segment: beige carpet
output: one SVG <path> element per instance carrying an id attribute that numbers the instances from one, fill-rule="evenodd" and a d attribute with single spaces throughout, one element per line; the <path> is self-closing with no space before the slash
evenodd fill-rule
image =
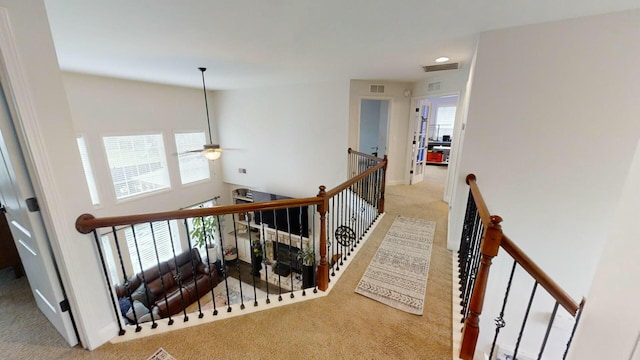
<path id="1" fill-rule="evenodd" d="M 394 308 L 416 315 L 422 315 L 423 311 L 428 272 L 435 226 L 435 222 L 419 219 L 397 216 L 391 226 L 357 286 L 355 292 Z"/>
<path id="2" fill-rule="evenodd" d="M 426 168 L 427 182 L 412 186 L 389 186 L 386 195 L 387 202 L 386 215 L 330 294 L 326 297 L 181 330 L 119 344 L 106 344 L 92 352 L 76 348 L 68 348 L 34 306 L 32 297 L 21 301 L 32 304 L 30 310 L 7 310 L 3 300 L 2 313 L 3 328 L 11 324 L 11 331 L 3 331 L 0 337 L 0 358 L 10 359 L 146 359 L 161 347 L 179 360 L 194 359 L 364 359 L 451 359 L 452 328 L 451 309 L 451 253 L 446 249 L 447 205 L 442 200 L 446 168 L 430 166 Z M 437 221 L 423 316 L 417 316 L 396 310 L 361 296 L 353 291 L 394 219 L 398 215 Z"/>

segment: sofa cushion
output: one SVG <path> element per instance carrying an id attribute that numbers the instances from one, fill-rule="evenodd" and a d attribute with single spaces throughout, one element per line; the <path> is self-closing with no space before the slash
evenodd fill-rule
<path id="1" fill-rule="evenodd" d="M 130 310 L 126 313 L 126 317 L 131 321 L 135 323 L 137 317 L 138 322 L 140 322 L 140 318 L 145 315 L 149 313 L 149 309 L 146 307 L 139 301 L 134 301 L 132 306 Z M 134 313 L 135 311 L 135 315 L 134 317 Z"/>
<path id="2" fill-rule="evenodd" d="M 142 303 L 145 307 L 150 308 L 156 301 L 156 296 L 150 288 L 148 288 L 143 284 L 134 291 L 131 295 L 131 299 L 134 301 L 138 301 Z M 157 281 L 159 282 L 159 278 Z"/>

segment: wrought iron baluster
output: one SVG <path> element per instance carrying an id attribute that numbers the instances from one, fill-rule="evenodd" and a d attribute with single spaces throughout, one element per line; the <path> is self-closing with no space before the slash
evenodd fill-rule
<path id="1" fill-rule="evenodd" d="M 264 222 L 262 220 L 261 225 L 261 233 L 263 241 L 263 251 L 264 257 L 266 260 L 267 256 L 267 253 L 266 248 L 267 250 L 266 239 L 266 234 L 264 226 Z M 265 271 L 266 293 L 266 304 L 270 304 L 269 292 L 269 277 L 268 268 L 265 264 Z M 259 211 L 260 215 L 260 219 L 264 218 L 261 210 Z M 272 250 L 273 248 L 273 243 L 272 245 Z"/>
<path id="2" fill-rule="evenodd" d="M 549 321 L 543 341 L 541 345 L 541 348 L 537 359 L 540 360 L 542 359 L 543 352 L 544 352 L 549 335 L 551 331 L 551 329 L 555 319 L 559 304 L 557 301 L 556 301 Z"/>
<path id="3" fill-rule="evenodd" d="M 574 336 L 581 317 L 585 301 L 583 299 L 580 304 L 578 312 L 576 315 L 574 325 L 569 339 L 567 343 L 565 351 L 562 359 L 565 360 L 571 345 Z"/>
<path id="4" fill-rule="evenodd" d="M 517 355 L 521 341 L 531 308 L 535 295 L 538 284 L 538 282 L 536 281 L 533 288 L 528 304 L 520 331 L 518 337 L 514 351 L 513 358 L 517 360 Z"/>
<path id="5" fill-rule="evenodd" d="M 258 250 L 254 249 L 254 245 L 253 241 L 251 237 L 251 229 L 250 218 L 247 213 L 245 216 L 247 231 L 248 240 L 250 249 L 251 269 L 252 281 L 254 296 L 254 307 L 258 307 L 256 284 L 256 276 L 260 277 L 260 270 L 258 270 L 258 266 L 262 267 L 261 260 L 259 264 L 253 262 L 258 262 L 257 254 L 258 256 Z M 259 239 L 258 240 L 258 246 L 260 246 Z"/>
<path id="6" fill-rule="evenodd" d="M 236 262 L 236 266 L 238 274 L 238 279 L 240 291 L 240 298 L 241 302 L 240 309 L 243 310 L 245 309 L 243 293 L 242 282 L 241 278 L 242 278 L 240 267 L 240 266 L 239 253 Z M 234 217 L 233 225 L 234 231 L 233 231 L 236 249 L 238 249 L 238 240 L 237 227 L 236 222 Z M 227 287 L 227 292 L 228 294 L 229 290 Z M 249 232 L 249 229 L 247 229 L 247 232 Z"/>
<path id="7" fill-rule="evenodd" d="M 198 251 L 196 247 L 192 247 L 191 236 L 187 231 L 187 240 L 189 251 L 189 256 L 192 269 L 194 287 L 196 294 L 198 309 L 199 315 L 198 313 L 198 318 L 203 318 L 204 314 L 202 312 L 200 298 L 200 293 L 198 289 L 197 278 L 197 271 L 194 259 L 193 250 Z M 187 221 L 185 218 L 185 228 L 187 225 Z M 168 232 L 171 233 L 171 229 L 169 227 Z"/>
<path id="8" fill-rule="evenodd" d="M 170 242 L 171 246 L 174 264 L 175 269 L 176 273 L 174 279 L 177 283 L 180 295 L 181 303 L 183 311 L 183 321 L 186 322 L 190 319 L 189 318 L 186 312 L 186 305 L 184 299 L 183 289 L 182 282 L 182 275 L 178 266 L 173 237 L 170 230 L 169 232 Z M 169 306 L 167 302 L 167 310 L 170 314 Z"/>
<path id="9" fill-rule="evenodd" d="M 332 225 L 331 231 L 327 232 L 333 234 L 332 239 L 333 246 L 332 247 L 332 252 L 329 253 L 332 254 L 332 259 L 334 259 L 338 253 L 340 244 L 336 245 L 337 240 L 335 234 L 337 229 L 338 219 L 338 212 L 336 212 L 335 207 L 336 200 L 335 197 L 330 199 L 330 206 L 332 215 L 329 217 L 336 220 L 331 223 L 331 227 Z M 340 263 L 336 261 L 331 261 L 331 276 L 336 276 L 335 272 L 340 270 Z M 341 212 L 340 201 L 342 197 L 342 193 L 339 193 L 338 204 L 339 212 Z M 332 244 L 329 241 L 328 244 Z M 329 226 L 329 224 L 326 225 Z"/>
<path id="10" fill-rule="evenodd" d="M 222 275 L 224 279 L 227 299 L 227 313 L 232 311 L 230 304 L 230 298 L 228 290 L 227 267 L 225 257 L 223 252 L 222 257 Z M 223 249 L 224 240 L 223 236 L 221 223 L 219 215 L 216 215 L 217 222 L 218 226 L 218 232 L 220 236 L 220 244 Z M 237 255 L 237 247 L 236 249 L 236 257 Z M 224 215 L 223 218 L 224 221 Z"/>
<path id="11" fill-rule="evenodd" d="M 313 281 L 314 287 L 313 292 L 317 294 L 317 281 L 316 277 L 317 269 L 316 256 L 315 258 L 316 250 L 315 244 L 316 234 L 315 223 L 315 219 L 318 209 L 317 210 L 317 205 L 314 205 L 312 209 L 311 223 L 312 229 L 312 235 L 310 239 L 313 248 L 314 258 L 314 272 Z"/>
<path id="12" fill-rule="evenodd" d="M 113 287 L 112 288 L 110 277 L 107 268 L 105 259 L 103 255 L 102 247 L 96 230 L 94 228 L 93 232 L 100 258 L 104 276 L 110 296 L 113 308 L 115 315 L 118 320 L 119 336 L 124 336 L 125 332 L 122 325 L 122 320 L 119 313 L 118 308 L 115 302 L 115 299 Z"/>
<path id="13" fill-rule="evenodd" d="M 299 209 L 298 213 L 299 217 L 298 221 L 299 225 L 300 246 L 300 250 L 299 250 L 302 257 L 300 261 L 300 266 L 302 273 L 302 296 L 306 296 L 306 290 L 304 280 L 305 273 L 304 262 L 305 259 L 304 255 L 303 232 L 302 211 L 303 213 L 302 206 L 300 206 Z"/>
<path id="14" fill-rule="evenodd" d="M 208 243 L 213 243 L 214 241 L 215 228 L 210 231 L 214 231 L 214 233 L 210 233 L 206 231 L 205 222 L 204 218 L 201 216 L 201 224 L 203 224 L 203 228 L 204 242 L 203 246 L 205 247 L 206 259 L 207 266 L 204 268 L 207 272 L 206 276 L 208 276 L 209 281 L 209 285 L 211 289 L 212 302 L 213 306 L 213 314 L 214 316 L 218 314 L 214 291 L 214 287 L 218 284 L 214 284 L 211 273 L 212 271 L 211 266 L 213 265 L 215 268 L 215 264 L 212 265 L 207 246 Z M 185 224 L 186 230 L 189 235 L 191 231 L 189 228 L 187 219 L 185 219 Z M 217 226 L 220 225 L 216 222 Z M 198 298 L 200 297 L 198 293 Z M 213 215 L 211 218 L 213 219 Z"/>
<path id="15" fill-rule="evenodd" d="M 496 329 L 490 352 L 489 359 L 493 359 L 493 354 L 499 333 L 502 328 L 506 326 L 504 319 L 504 314 L 506 307 L 514 275 L 517 263 L 515 260 L 514 260 L 510 274 L 504 297 L 502 307 L 499 316 L 495 319 Z"/>
<path id="16" fill-rule="evenodd" d="M 146 278 L 145 276 L 140 254 L 137 238 L 134 225 L 130 225 L 132 233 L 134 243 L 137 255 L 140 268 L 140 273 L 142 277 L 142 282 L 145 289 L 145 293 L 148 291 Z M 137 314 L 134 307 L 134 301 L 135 300 L 131 299 L 131 305 L 134 310 L 133 312 L 134 319 L 136 326 L 136 332 L 139 332 L 141 329 L 138 318 Z"/>
<path id="17" fill-rule="evenodd" d="M 292 253 L 291 249 L 292 249 L 291 223 L 290 213 L 289 208 L 286 208 L 287 226 L 289 245 L 289 252 L 290 270 L 291 270 L 289 275 L 290 279 L 290 298 L 294 298 L 294 294 L 293 292 L 294 286 L 293 279 L 294 281 L 293 269 L 294 261 L 292 258 Z"/>
<path id="18" fill-rule="evenodd" d="M 277 220 L 276 211 L 274 208 L 273 212 L 274 222 L 275 232 L 276 246 L 274 250 L 278 253 L 278 251 L 280 244 L 280 240 L 278 232 L 278 227 Z M 282 296 L 281 277 L 281 271 L 278 271 L 278 301 L 282 301 L 283 300 Z M 277 267 L 281 266 L 280 265 L 280 261 L 281 261 L 278 257 L 277 263 Z"/>

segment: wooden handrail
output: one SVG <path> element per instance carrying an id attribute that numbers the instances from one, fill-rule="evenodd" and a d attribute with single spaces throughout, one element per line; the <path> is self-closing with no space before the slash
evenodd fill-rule
<path id="1" fill-rule="evenodd" d="M 98 228 L 127 225 L 151 222 L 190 218 L 207 216 L 211 216 L 240 213 L 255 211 L 279 209 L 281 208 L 320 205 L 323 201 L 323 199 L 316 197 L 287 199 L 265 202 L 218 206 L 185 210 L 178 210 L 134 215 L 96 218 L 90 214 L 82 214 L 76 221 L 76 229 L 81 233 L 87 234 Z"/>
<path id="2" fill-rule="evenodd" d="M 386 168 L 387 162 L 386 158 L 382 160 L 382 161 L 358 175 L 351 178 L 341 184 L 326 192 L 327 197 L 331 198 L 346 189 L 360 180 L 366 177 L 379 169 Z"/>
<path id="3" fill-rule="evenodd" d="M 353 154 L 361 156 L 368 159 L 377 161 L 380 162 L 385 160 L 383 158 L 379 158 L 375 156 L 357 151 L 350 148 L 349 147 L 348 152 L 349 154 Z"/>
<path id="4" fill-rule="evenodd" d="M 501 243 L 501 247 L 528 273 L 561 305 L 573 316 L 575 317 L 580 307 L 577 303 L 530 258 L 510 239 L 504 234 Z"/>
<path id="5" fill-rule="evenodd" d="M 487 206 L 477 185 L 476 180 L 476 176 L 473 174 L 468 174 L 466 178 L 466 182 L 470 187 L 474 200 L 484 226 L 486 228 L 490 225 L 491 221 L 491 216 Z"/>

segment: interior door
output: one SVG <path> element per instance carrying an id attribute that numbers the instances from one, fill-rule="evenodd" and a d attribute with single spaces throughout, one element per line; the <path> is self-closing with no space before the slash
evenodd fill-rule
<path id="1" fill-rule="evenodd" d="M 0 88 L 0 200 L 6 212 L 6 217 L 32 291 L 37 306 L 58 331 L 71 346 L 77 345 L 78 341 L 59 278 L 43 222 L 35 201 L 33 189 L 22 153 L 8 108 L 4 93 Z"/>
<path id="2" fill-rule="evenodd" d="M 432 106 L 430 102 L 424 99 L 420 99 L 415 109 L 414 130 L 412 144 L 412 160 L 410 176 L 410 184 L 415 184 L 423 181 L 427 157 L 427 149 L 428 145 L 427 136 L 427 130 Z"/>

